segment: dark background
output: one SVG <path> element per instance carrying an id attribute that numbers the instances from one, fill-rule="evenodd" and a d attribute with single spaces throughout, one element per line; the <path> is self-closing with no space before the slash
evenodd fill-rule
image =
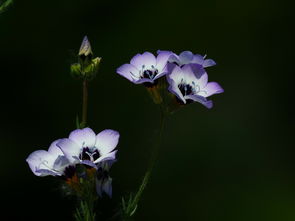
<path id="1" fill-rule="evenodd" d="M 199 104 L 192 104 L 184 108 L 168 119 L 159 161 L 137 211 L 136 220 L 155 220 L 254 221 L 258 220 L 295 221 L 295 154 L 292 136 L 294 132 L 293 92 L 294 80 L 294 5 L 289 1 L 250 0 L 246 1 L 221 0 L 193 1 L 105 1 L 91 0 L 69 1 L 15 1 L 7 12 L 0 15 L 0 26 L 1 134 L 0 140 L 1 156 L 0 178 L 1 202 L 0 220 L 71 220 L 74 203 L 61 195 L 55 177 L 40 178 L 33 175 L 25 161 L 26 157 L 34 150 L 47 148 L 53 140 L 67 136 L 75 127 L 76 114 L 80 112 L 81 98 L 81 86 L 79 81 L 71 78 L 69 71 L 70 64 L 77 61 L 75 57 L 84 34 L 89 36 L 95 56 L 103 57 L 99 75 L 90 85 L 89 124 L 96 132 L 109 128 L 120 131 L 121 139 L 118 148 L 118 161 L 111 170 L 114 184 L 114 198 L 103 203 L 105 209 L 111 211 L 122 196 L 136 189 L 147 167 L 153 134 L 159 123 L 159 111 L 148 96 L 143 86 L 132 84 L 115 73 L 115 69 L 137 53 L 148 51 L 155 53 L 158 49 L 180 52 L 186 50 L 207 55 L 219 64 L 208 69 L 209 80 L 219 82 L 225 90 L 224 94 L 212 96 L 215 107 L 209 110 Z"/>

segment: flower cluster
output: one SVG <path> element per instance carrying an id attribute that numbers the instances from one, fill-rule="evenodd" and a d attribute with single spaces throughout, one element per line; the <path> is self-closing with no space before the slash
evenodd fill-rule
<path id="1" fill-rule="evenodd" d="M 184 51 L 178 55 L 170 51 L 160 51 L 159 49 L 156 56 L 149 52 L 135 55 L 131 60 L 129 64 L 124 64 L 117 69 L 117 73 L 124 77 L 133 83 L 138 84 L 143 84 L 150 88 L 157 88 L 157 86 L 161 77 L 165 76 L 169 85 L 168 90 L 180 104 L 185 104 L 193 102 L 199 102 L 208 108 L 212 108 L 213 102 L 207 99 L 210 95 L 221 93 L 224 91 L 218 83 L 214 82 L 208 82 L 208 75 L 205 69 L 216 64 L 212 59 L 206 59 L 206 56 L 202 56 L 198 54 L 194 54 L 189 51 Z M 153 97 L 155 95 L 159 96 L 159 93 L 153 93 Z M 161 103 L 163 99 L 155 99 Z"/>
<path id="2" fill-rule="evenodd" d="M 112 185 L 111 187 L 112 180 L 109 175 L 109 168 L 116 159 L 116 154 L 117 150 L 115 150 L 119 140 L 119 133 L 116 131 L 108 129 L 104 130 L 96 135 L 91 128 L 86 128 L 82 129 L 78 129 L 71 132 L 68 138 L 60 139 L 53 142 L 47 151 L 43 150 L 37 150 L 30 154 L 26 160 L 34 174 L 38 176 L 47 176 L 49 175 L 63 177 L 69 185 L 77 182 L 77 167 L 84 164 L 87 169 L 88 174 L 94 174 L 95 176 L 97 192 L 101 196 L 103 192 L 111 196 L 112 194 Z M 96 173 L 91 172 L 96 170 Z"/>

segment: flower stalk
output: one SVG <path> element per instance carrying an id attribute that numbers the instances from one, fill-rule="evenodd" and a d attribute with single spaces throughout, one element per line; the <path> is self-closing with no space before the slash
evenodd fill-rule
<path id="1" fill-rule="evenodd" d="M 82 121 L 80 125 L 80 128 L 82 128 L 86 127 L 87 121 L 88 102 L 88 83 L 87 79 L 84 79 L 83 82 L 83 96 L 82 113 Z"/>
<path id="2" fill-rule="evenodd" d="M 162 136 L 164 129 L 164 125 L 166 114 L 161 104 L 161 109 L 160 124 L 159 133 L 153 149 L 152 155 L 148 169 L 146 172 L 141 184 L 140 185 L 135 195 L 133 196 L 132 192 L 129 197 L 127 204 L 124 198 L 122 198 L 123 219 L 124 220 L 130 220 L 131 218 L 135 213 L 138 207 L 139 200 L 141 199 L 143 192 L 145 189 L 149 181 L 155 165 L 157 161 L 159 153 L 159 148 L 161 144 L 162 140 Z"/>

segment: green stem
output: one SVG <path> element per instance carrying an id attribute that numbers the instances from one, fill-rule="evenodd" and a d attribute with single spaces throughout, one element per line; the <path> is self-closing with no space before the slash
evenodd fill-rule
<path id="1" fill-rule="evenodd" d="M 87 123 L 87 116 L 88 100 L 88 82 L 85 78 L 85 80 L 83 80 L 83 97 L 82 114 L 82 118 L 81 127 L 85 127 Z"/>
<path id="2" fill-rule="evenodd" d="M 151 159 L 149 167 L 146 173 L 138 190 L 135 195 L 128 204 L 127 208 L 125 208 L 127 213 L 127 217 L 125 218 L 128 218 L 134 214 L 137 208 L 138 203 L 142 195 L 145 188 L 149 181 L 153 170 L 155 165 L 158 158 L 159 152 L 159 147 L 161 144 L 163 131 L 164 129 L 165 116 L 166 114 L 161 106 L 160 128 L 159 133 L 156 143 L 155 143 Z"/>

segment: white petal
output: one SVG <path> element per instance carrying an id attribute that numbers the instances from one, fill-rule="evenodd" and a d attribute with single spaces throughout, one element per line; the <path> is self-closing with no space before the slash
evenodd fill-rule
<path id="1" fill-rule="evenodd" d="M 94 133 L 92 129 L 88 128 L 83 128 L 85 129 L 79 129 L 72 131 L 70 135 L 69 134 L 69 139 L 70 139 L 76 143 L 81 147 L 94 147 L 96 138 L 96 134 Z"/>
<path id="2" fill-rule="evenodd" d="M 115 160 L 116 158 L 116 156 L 117 150 L 114 151 L 110 153 L 107 153 L 103 155 L 94 161 L 95 164 L 103 162 L 109 160 Z"/>
<path id="3" fill-rule="evenodd" d="M 51 143 L 50 148 L 49 146 L 48 152 L 54 156 L 56 156 L 56 157 L 60 155 L 63 155 L 63 153 L 60 148 L 56 145 L 61 139 L 59 139 Z"/>
<path id="4" fill-rule="evenodd" d="M 48 170 L 52 170 L 53 165 L 56 158 L 46 151 L 44 150 L 37 150 L 30 154 L 26 160 L 29 165 L 30 168 L 35 175 L 40 176 L 45 176 L 39 171 L 38 173 L 38 170 L 43 169 Z"/>
<path id="5" fill-rule="evenodd" d="M 72 163 L 76 163 L 78 161 L 77 158 L 79 158 L 79 155 L 81 151 L 82 147 L 83 146 L 80 146 L 76 143 L 70 139 L 64 138 L 66 139 L 61 139 L 57 144 L 57 145 L 62 151 L 67 159 Z"/>
<path id="6" fill-rule="evenodd" d="M 129 80 L 129 81 L 134 82 L 136 80 L 140 79 L 140 76 L 139 71 L 136 67 L 131 64 L 124 64 L 117 69 L 117 73 Z"/>
<path id="7" fill-rule="evenodd" d="M 148 69 L 152 67 L 150 66 L 156 66 L 156 60 L 155 56 L 151 53 L 150 52 L 146 52 L 142 54 L 143 55 L 138 54 L 133 57 L 130 62 L 130 64 L 134 65 L 138 70 L 142 70 L 144 65 L 144 69 Z"/>
<path id="8" fill-rule="evenodd" d="M 191 84 L 193 82 L 197 82 L 198 79 L 197 78 L 196 70 L 192 68 L 197 65 L 193 65 L 187 64 L 182 67 L 182 77 L 186 83 Z"/>
<path id="9" fill-rule="evenodd" d="M 113 150 L 114 150 L 118 143 L 119 139 L 120 136 L 118 132 L 110 129 L 107 129 L 97 134 L 96 139 L 96 143 L 95 145 L 96 147 L 99 151 L 101 155 L 103 155 L 109 153 Z"/>
<path id="10" fill-rule="evenodd" d="M 157 60 L 156 68 L 157 68 L 159 72 L 162 72 L 167 63 L 169 58 L 173 53 L 174 52 L 168 51 L 162 51 L 160 52 L 159 52 L 156 60 Z"/>
<path id="11" fill-rule="evenodd" d="M 208 80 L 208 75 L 206 72 L 197 80 L 196 84 L 199 85 L 199 86 L 201 90 L 206 87 Z"/>

